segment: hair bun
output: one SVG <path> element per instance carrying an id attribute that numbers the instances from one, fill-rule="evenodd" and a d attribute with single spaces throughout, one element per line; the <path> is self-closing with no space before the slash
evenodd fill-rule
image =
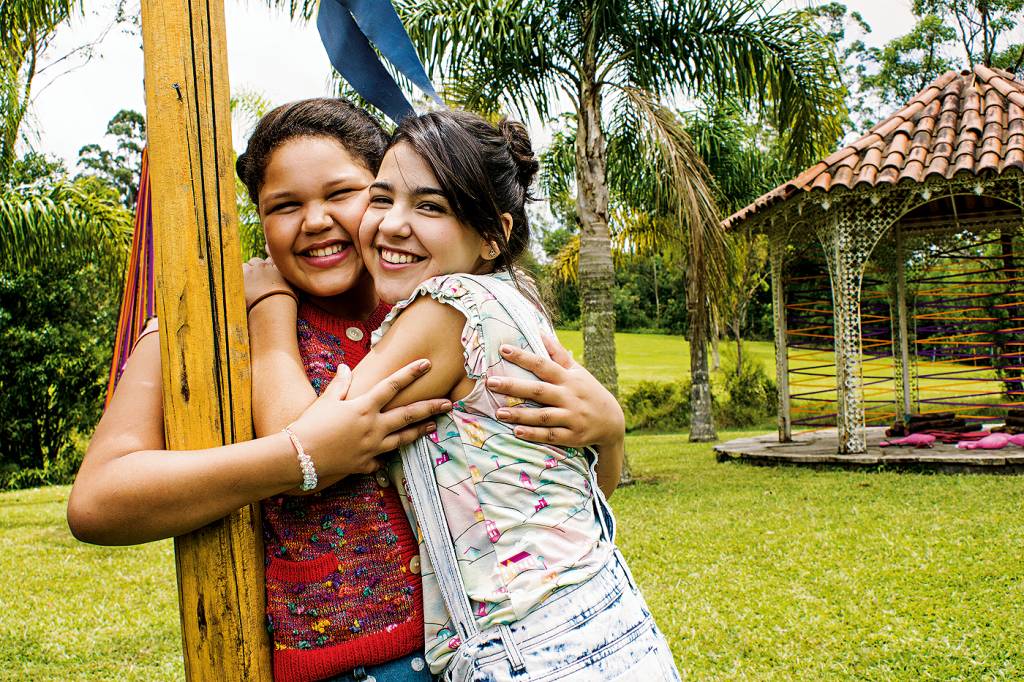
<path id="1" fill-rule="evenodd" d="M 506 118 L 503 118 L 496 126 L 505 140 L 517 168 L 517 179 L 525 190 L 531 186 L 540 166 L 532 148 L 532 144 L 526 127 L 520 122 Z"/>

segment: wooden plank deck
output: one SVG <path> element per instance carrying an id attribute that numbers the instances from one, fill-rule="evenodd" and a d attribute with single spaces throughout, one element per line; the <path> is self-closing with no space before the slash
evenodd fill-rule
<path id="1" fill-rule="evenodd" d="M 885 439 L 883 427 L 867 428 L 868 451 L 860 455 L 838 455 L 838 442 L 835 429 L 795 434 L 792 442 L 780 443 L 775 433 L 737 439 L 714 446 L 718 461 L 737 461 L 758 465 L 794 465 L 821 468 L 886 469 L 956 473 L 985 473 L 1024 474 L 1024 448 L 1012 446 L 999 450 L 964 450 L 950 444 L 935 443 L 931 448 L 915 448 L 881 447 L 877 444 Z"/>

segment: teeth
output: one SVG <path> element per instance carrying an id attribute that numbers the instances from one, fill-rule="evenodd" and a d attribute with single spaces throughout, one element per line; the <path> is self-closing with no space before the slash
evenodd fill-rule
<path id="1" fill-rule="evenodd" d="M 409 264 L 421 260 L 421 258 L 410 254 L 393 251 L 386 249 L 381 249 L 380 251 L 382 260 L 391 264 Z"/>
<path id="2" fill-rule="evenodd" d="M 308 254 L 315 257 L 322 257 L 336 254 L 344 250 L 346 245 L 343 243 L 337 243 L 327 247 L 307 250 Z"/>

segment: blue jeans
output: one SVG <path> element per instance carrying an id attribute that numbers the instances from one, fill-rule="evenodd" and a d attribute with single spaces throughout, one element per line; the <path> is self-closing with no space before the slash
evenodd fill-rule
<path id="1" fill-rule="evenodd" d="M 426 665 L 422 652 L 416 652 L 405 657 L 374 666 L 359 667 L 352 671 L 329 679 L 324 682 L 430 682 L 434 679 Z"/>
<path id="2" fill-rule="evenodd" d="M 678 682 L 679 676 L 666 640 L 655 623 L 619 552 L 615 549 L 615 557 L 596 575 L 584 583 L 562 589 L 525 617 L 504 629 L 500 626 L 486 630 L 460 648 L 442 676 L 446 682 L 516 682 L 565 680 L 603 682 L 615 681 Z"/>

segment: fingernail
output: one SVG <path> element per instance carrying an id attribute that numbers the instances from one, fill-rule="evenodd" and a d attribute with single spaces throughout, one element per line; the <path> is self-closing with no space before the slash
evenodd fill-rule
<path id="1" fill-rule="evenodd" d="M 488 377 L 486 381 L 486 385 L 490 388 L 495 389 L 501 388 L 503 383 L 501 379 L 496 377 Z"/>
<path id="2" fill-rule="evenodd" d="M 425 360 L 421 360 L 417 366 L 418 371 L 426 371 L 430 368 L 430 364 L 431 364 L 429 360 L 423 359 Z"/>
<path id="3" fill-rule="evenodd" d="M 499 409 L 496 413 L 496 417 L 500 420 L 505 420 L 511 417 L 511 411 L 504 409 Z"/>
<path id="4" fill-rule="evenodd" d="M 449 401 L 445 401 L 442 405 L 442 410 L 445 411 L 449 411 L 453 408 L 453 404 Z"/>
<path id="5" fill-rule="evenodd" d="M 514 435 L 518 438 L 523 438 L 525 434 L 525 430 L 520 427 L 516 427 L 513 431 Z"/>
<path id="6" fill-rule="evenodd" d="M 504 344 L 500 348 L 500 352 L 504 355 L 508 355 L 512 354 L 513 350 L 512 346 Z"/>
<path id="7" fill-rule="evenodd" d="M 426 426 L 426 431 L 429 433 L 436 431 L 436 424 L 432 422 L 429 422 Z"/>

